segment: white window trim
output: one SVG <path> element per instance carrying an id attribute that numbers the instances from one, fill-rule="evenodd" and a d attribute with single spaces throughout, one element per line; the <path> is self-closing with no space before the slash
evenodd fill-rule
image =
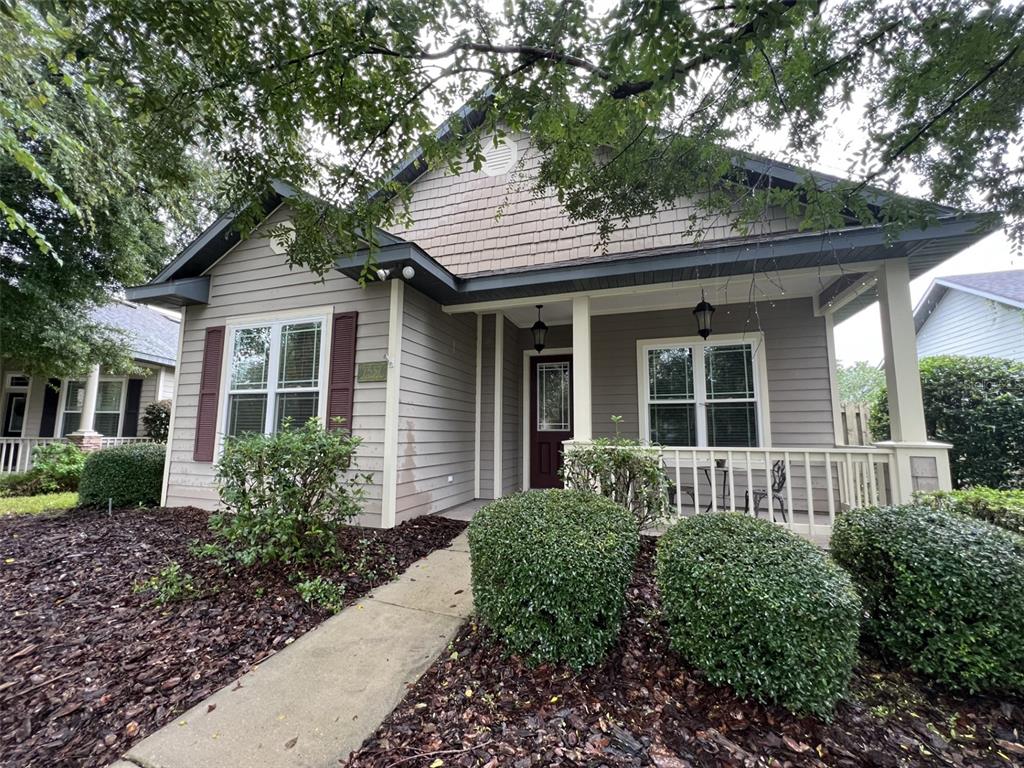
<path id="1" fill-rule="evenodd" d="M 21 433 L 21 437 L 25 437 L 25 433 L 28 428 L 28 420 L 32 398 L 33 381 L 32 377 L 28 377 L 28 384 L 24 386 L 15 385 L 11 383 L 14 377 L 27 376 L 19 371 L 4 373 L 2 385 L 0 389 L 0 433 L 6 427 L 8 398 L 9 393 L 25 394 L 24 414 Z"/>
<path id="2" fill-rule="evenodd" d="M 118 434 L 113 436 L 103 435 L 107 437 L 122 437 L 125 418 L 125 409 L 129 377 L 125 376 L 100 376 L 99 382 L 114 381 L 122 381 L 119 411 Z M 66 410 L 66 400 L 70 382 L 75 381 L 81 382 L 85 387 L 86 379 L 62 379 L 58 410 L 58 417 L 54 432 L 57 437 L 63 437 L 63 427 Z M 98 386 L 96 394 L 98 402 L 99 391 Z M 73 411 L 73 413 L 81 413 L 81 411 Z M 79 430 L 83 429 L 80 423 Z M 89 428 L 94 429 L 94 424 Z"/>
<path id="3" fill-rule="evenodd" d="M 225 329 L 225 344 L 222 356 L 221 385 L 219 395 L 219 427 L 216 438 L 215 456 L 221 455 L 228 428 L 228 399 L 231 392 L 231 363 L 233 354 L 235 334 L 240 330 L 270 326 L 272 330 L 270 355 L 268 359 L 267 382 L 266 389 L 257 391 L 268 394 L 263 434 L 270 434 L 276 414 L 269 395 L 272 390 L 277 395 L 276 387 L 280 354 L 280 328 L 285 325 L 313 322 L 321 322 L 321 342 L 319 368 L 319 387 L 287 389 L 291 392 L 319 392 L 317 417 L 325 424 L 329 394 L 329 366 L 332 332 L 333 307 L 321 309 L 283 312 L 263 317 L 231 318 Z M 255 390 L 238 390 L 239 394 Z"/>
<path id="4" fill-rule="evenodd" d="M 649 406 L 649 391 L 647 357 L 648 350 L 669 347 L 690 347 L 694 349 L 693 361 L 694 395 L 697 411 L 697 446 L 672 446 L 707 448 L 707 419 L 701 412 L 707 405 L 703 350 L 708 347 L 742 344 L 749 345 L 751 349 L 754 378 L 754 397 L 760 446 L 749 447 L 771 447 L 770 414 L 767 380 L 767 367 L 763 332 L 749 332 L 734 334 L 713 334 L 707 341 L 699 337 L 678 337 L 651 339 L 638 339 L 636 345 L 639 427 L 640 440 L 644 444 L 650 444 Z M 750 402 L 744 397 L 743 402 Z"/>

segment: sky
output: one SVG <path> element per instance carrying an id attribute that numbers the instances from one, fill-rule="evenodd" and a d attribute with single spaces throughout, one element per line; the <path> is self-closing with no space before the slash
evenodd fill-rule
<path id="1" fill-rule="evenodd" d="M 1013 255 L 1009 240 L 1002 231 L 997 231 L 911 282 L 912 299 L 916 305 L 935 277 L 1024 268 L 1024 260 Z M 875 364 L 880 363 L 883 357 L 881 329 L 878 304 L 876 303 L 835 326 L 836 355 L 839 362 L 846 366 L 860 360 Z"/>

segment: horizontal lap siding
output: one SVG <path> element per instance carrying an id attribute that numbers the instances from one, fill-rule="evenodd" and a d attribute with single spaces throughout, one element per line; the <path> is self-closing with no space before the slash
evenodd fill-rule
<path id="1" fill-rule="evenodd" d="M 472 315 L 448 315 L 434 302 L 410 287 L 405 292 L 399 413 L 396 522 L 424 514 L 430 514 L 472 500 L 474 496 L 476 333 L 476 318 Z"/>
<path id="2" fill-rule="evenodd" d="M 273 319 L 275 313 L 316 307 L 333 306 L 334 311 L 359 311 L 356 351 L 356 364 L 386 359 L 389 301 L 386 285 L 374 284 L 362 289 L 353 281 L 331 270 L 322 281 L 306 269 L 289 269 L 285 256 L 275 253 L 266 237 L 253 237 L 242 242 L 208 271 L 211 281 L 209 304 L 187 308 L 183 346 L 177 374 L 179 378 L 175 408 L 175 426 L 170 453 L 167 505 L 217 506 L 214 464 L 193 462 L 192 457 L 205 328 L 225 324 L 228 319 L 246 316 Z M 353 432 L 364 440 L 357 453 L 359 470 L 373 473 L 361 522 L 379 525 L 383 452 L 385 383 L 355 383 Z M 286 220 L 284 208 L 271 216 L 270 225 Z M 222 425 L 224 413 L 218 413 L 218 425 Z"/>
<path id="3" fill-rule="evenodd" d="M 774 446 L 808 446 L 821 447 L 835 445 L 825 325 L 824 319 L 814 316 L 810 299 L 792 299 L 761 305 L 755 315 L 748 305 L 727 305 L 719 307 L 714 317 L 714 332 L 720 334 L 762 331 L 764 335 L 772 441 Z M 639 428 L 637 352 L 637 340 L 696 336 L 693 315 L 687 310 L 663 311 L 592 317 L 593 425 L 595 437 L 608 437 L 616 434 L 611 415 L 623 416 L 620 430 L 623 435 L 636 439 Z"/>
<path id="4" fill-rule="evenodd" d="M 521 489 L 522 483 L 521 444 L 522 420 L 520 406 L 522 398 L 522 366 L 523 354 L 518 345 L 518 328 L 506 319 L 504 327 L 504 351 L 502 453 L 503 466 L 502 487 L 504 494 L 509 494 Z"/>
<path id="5" fill-rule="evenodd" d="M 923 325 L 917 339 L 917 349 L 919 357 L 938 355 L 988 356 L 1024 361 L 1024 311 L 981 297 L 951 288 L 946 293 Z"/>
<path id="6" fill-rule="evenodd" d="M 495 315 L 491 314 L 482 316 L 481 345 L 481 418 L 480 441 L 480 498 L 493 498 L 494 477 L 494 363 Z"/>

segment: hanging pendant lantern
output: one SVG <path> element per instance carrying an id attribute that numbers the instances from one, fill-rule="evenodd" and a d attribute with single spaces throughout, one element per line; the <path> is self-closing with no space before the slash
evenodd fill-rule
<path id="1" fill-rule="evenodd" d="M 693 310 L 695 316 L 697 321 L 699 335 L 706 340 L 710 335 L 712 331 L 711 324 L 712 316 L 716 309 L 715 307 L 705 300 L 703 288 L 702 291 L 701 300 Z"/>
<path id="2" fill-rule="evenodd" d="M 541 320 L 540 313 L 543 305 L 536 305 L 538 312 L 538 318 L 531 328 L 534 344 L 534 348 L 539 354 L 545 347 L 545 341 L 548 328 L 546 324 Z"/>

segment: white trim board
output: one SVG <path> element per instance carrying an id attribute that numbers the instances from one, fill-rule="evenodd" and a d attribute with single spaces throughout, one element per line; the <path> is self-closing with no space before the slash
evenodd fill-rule
<path id="1" fill-rule="evenodd" d="M 532 358 L 550 355 L 572 355 L 572 347 L 561 347 L 559 348 L 546 348 L 539 353 L 533 349 L 523 350 L 523 358 L 522 367 L 523 371 L 520 409 L 522 414 L 521 437 L 521 453 L 523 460 L 521 485 L 523 492 L 530 489 L 531 448 L 530 439 L 530 420 L 533 415 L 531 410 L 530 395 L 530 371 Z"/>
<path id="2" fill-rule="evenodd" d="M 178 393 L 181 377 L 182 354 L 185 332 L 187 312 L 187 306 L 182 306 L 181 311 L 181 317 L 178 335 L 175 373 L 172 384 L 171 402 L 161 494 L 161 506 L 166 506 L 169 486 L 170 469 L 173 457 L 173 446 L 179 397 Z"/>
<path id="3" fill-rule="evenodd" d="M 404 280 L 390 280 L 388 351 L 387 355 L 388 371 L 385 392 L 385 410 L 381 505 L 381 528 L 391 528 L 395 527 L 397 512 L 397 482 L 399 417 L 401 382 L 402 343 L 404 319 Z"/>

